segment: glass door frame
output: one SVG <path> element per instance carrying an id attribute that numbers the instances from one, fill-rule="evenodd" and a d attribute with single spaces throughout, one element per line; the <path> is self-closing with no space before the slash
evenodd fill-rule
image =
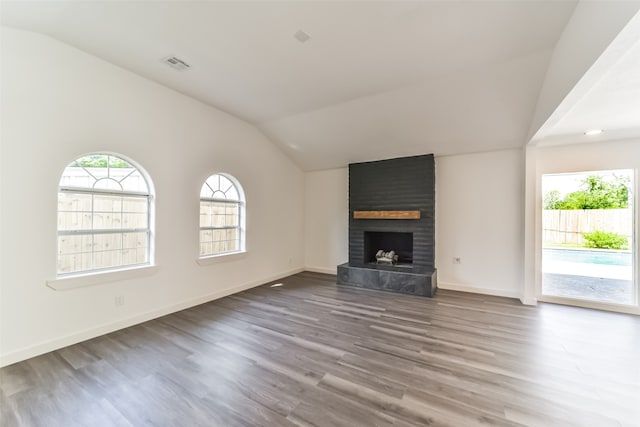
<path id="1" fill-rule="evenodd" d="M 537 195 L 536 211 L 536 263 L 535 297 L 537 301 L 610 311 L 634 314 L 640 314 L 640 290 L 638 278 L 638 198 L 638 187 L 638 169 L 630 167 L 626 168 L 621 167 L 604 168 L 583 171 L 577 170 L 560 171 L 540 173 L 537 177 L 536 191 Z M 635 303 L 631 305 L 577 298 L 546 295 L 542 293 L 542 253 L 543 247 L 542 236 L 543 232 L 542 225 L 543 196 L 542 191 L 542 178 L 546 175 L 584 173 L 604 171 L 610 170 L 632 170 L 633 183 L 630 187 L 632 194 L 632 241 L 631 245 L 632 253 L 632 282 Z"/>

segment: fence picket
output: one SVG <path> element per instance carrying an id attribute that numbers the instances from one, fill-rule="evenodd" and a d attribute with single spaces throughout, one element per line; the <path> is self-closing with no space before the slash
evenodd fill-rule
<path id="1" fill-rule="evenodd" d="M 585 242 L 582 233 L 598 230 L 608 232 L 613 232 L 627 236 L 629 243 L 631 243 L 632 225 L 633 218 L 632 209 L 594 209 L 592 210 L 544 210 L 542 219 L 543 227 L 543 240 L 544 244 L 572 244 L 581 245 Z"/>

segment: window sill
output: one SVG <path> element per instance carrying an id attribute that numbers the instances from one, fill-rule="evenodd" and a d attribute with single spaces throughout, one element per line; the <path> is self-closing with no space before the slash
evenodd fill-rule
<path id="1" fill-rule="evenodd" d="M 58 278 L 46 281 L 46 285 L 50 288 L 57 291 L 61 291 L 96 285 L 112 282 L 131 279 L 153 275 L 158 271 L 158 266 L 152 265 L 139 266 L 111 271 L 99 272 Z"/>
<path id="2" fill-rule="evenodd" d="M 210 256 L 199 258 L 195 261 L 201 266 L 206 266 L 220 263 L 233 261 L 245 258 L 248 254 L 247 251 L 239 251 L 241 252 L 236 252 L 217 255 Z"/>

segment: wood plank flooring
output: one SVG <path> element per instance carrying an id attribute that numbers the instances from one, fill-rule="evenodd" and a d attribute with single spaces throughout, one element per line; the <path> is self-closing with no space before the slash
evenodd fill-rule
<path id="1" fill-rule="evenodd" d="M 280 280 L 282 287 L 266 285 L 94 339 L 0 369 L 0 410 L 2 426 L 400 426 L 640 426 L 640 317 L 546 304 L 529 308 L 514 300 L 441 290 L 431 299 L 335 285 L 335 277 L 311 273 L 303 273 Z"/>

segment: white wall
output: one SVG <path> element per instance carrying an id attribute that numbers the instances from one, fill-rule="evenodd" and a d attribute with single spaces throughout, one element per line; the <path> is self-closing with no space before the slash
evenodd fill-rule
<path id="1" fill-rule="evenodd" d="M 522 150 L 507 150 L 477 154 L 436 157 L 436 262 L 439 286 L 445 288 L 513 297 L 521 297 L 523 292 L 522 271 L 523 267 L 523 183 L 524 163 Z M 306 173 L 305 233 L 305 268 L 318 271 L 335 273 L 335 266 L 348 260 L 348 171 L 347 168 Z M 461 264 L 452 264 L 453 256 L 461 257 Z"/>
<path id="2" fill-rule="evenodd" d="M 26 32 L 2 28 L 1 136 L 0 182 L 1 188 L 0 364 L 6 364 L 126 326 L 298 271 L 303 267 L 303 238 L 304 174 L 252 125 L 47 37 Z M 65 165 L 82 154 L 104 150 L 129 156 L 151 175 L 156 191 L 156 269 L 135 275 L 114 275 L 121 280 L 58 292 L 46 286 L 46 281 L 56 277 L 56 186 Z M 247 201 L 247 255 L 203 267 L 196 263 L 198 255 L 198 200 L 201 184 L 213 172 L 225 172 L 234 175 L 244 187 Z M 115 296 L 124 296 L 125 305 L 115 307 Z"/>
<path id="3" fill-rule="evenodd" d="M 436 260 L 439 287 L 509 297 L 521 297 L 523 293 L 523 187 L 524 157 L 521 149 L 501 151 L 436 158 Z M 461 264 L 453 264 L 453 257 L 461 257 Z"/>
<path id="4" fill-rule="evenodd" d="M 342 168 L 322 171 L 310 172 L 305 174 L 305 269 L 313 271 L 331 274 L 336 274 L 336 266 L 348 261 L 348 168 Z"/>

